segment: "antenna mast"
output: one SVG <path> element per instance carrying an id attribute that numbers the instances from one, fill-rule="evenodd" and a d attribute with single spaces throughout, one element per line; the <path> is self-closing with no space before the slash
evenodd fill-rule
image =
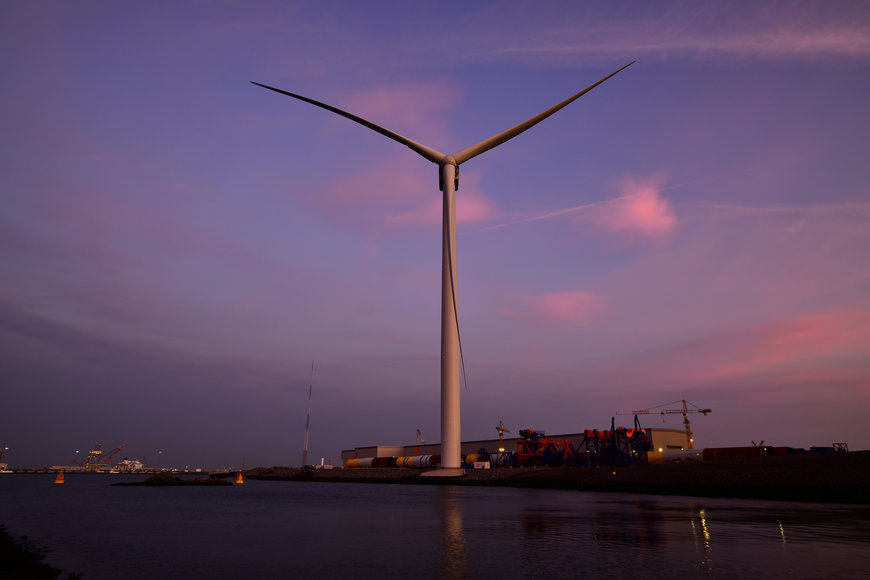
<path id="1" fill-rule="evenodd" d="M 309 391 L 304 439 L 302 455 L 302 466 L 303 468 L 308 465 L 307 458 L 308 460 L 309 435 L 311 400 L 313 380 L 314 360 L 312 360 L 310 376 Z"/>

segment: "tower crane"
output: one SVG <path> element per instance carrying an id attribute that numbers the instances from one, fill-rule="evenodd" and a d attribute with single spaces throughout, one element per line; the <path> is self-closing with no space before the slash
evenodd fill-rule
<path id="1" fill-rule="evenodd" d="M 500 419 L 498 426 L 495 427 L 498 433 L 499 437 L 499 452 L 504 452 L 503 433 L 511 431 L 504 426 Z"/>
<path id="2" fill-rule="evenodd" d="M 618 415 L 628 415 L 651 414 L 658 413 L 662 415 L 669 414 L 682 414 L 686 432 L 688 448 L 694 450 L 693 437 L 688 416 L 689 413 L 699 413 L 705 415 L 713 411 L 709 408 L 703 409 L 683 399 L 683 400 L 671 402 L 647 409 L 631 411 L 625 411 L 617 412 Z M 661 407 L 666 407 L 674 405 L 679 403 L 683 403 L 680 409 L 661 409 Z M 690 405 L 695 408 L 689 408 Z"/>

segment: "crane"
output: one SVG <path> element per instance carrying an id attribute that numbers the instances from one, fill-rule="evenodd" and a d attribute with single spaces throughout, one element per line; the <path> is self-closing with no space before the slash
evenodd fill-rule
<path id="1" fill-rule="evenodd" d="M 426 443 L 422 433 L 421 429 L 418 428 L 417 431 L 417 439 L 415 440 L 419 440 L 424 446 Z"/>
<path id="2" fill-rule="evenodd" d="M 121 449 L 127 445 L 127 443 L 123 443 L 122 445 L 116 448 L 109 453 L 102 461 L 102 465 L 107 465 L 114 455 L 118 453 Z"/>
<path id="3" fill-rule="evenodd" d="M 669 414 L 682 414 L 686 432 L 688 448 L 694 450 L 693 438 L 688 413 L 701 413 L 706 416 L 706 414 L 712 412 L 710 408 L 702 409 L 684 399 L 683 400 L 671 402 L 647 409 L 631 411 L 625 411 L 617 412 L 618 415 L 628 415 L 651 414 L 658 413 L 662 415 Z M 677 404 L 682 403 L 681 409 L 661 409 L 660 408 Z M 690 409 L 689 405 L 695 408 Z"/>
<path id="4" fill-rule="evenodd" d="M 499 437 L 499 452 L 504 452 L 503 433 L 511 431 L 504 427 L 502 422 L 500 419 L 498 426 L 495 427 L 498 433 Z"/>

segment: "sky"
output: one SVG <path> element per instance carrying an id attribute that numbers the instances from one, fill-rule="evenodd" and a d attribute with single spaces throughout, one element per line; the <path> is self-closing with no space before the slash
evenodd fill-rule
<path id="1" fill-rule="evenodd" d="M 443 152 L 455 152 L 527 119 L 636 59 L 636 63 L 526 133 L 462 165 L 457 196 L 458 307 L 467 380 L 462 387 L 462 440 L 493 439 L 497 423 L 555 434 L 609 427 L 615 413 L 685 400 L 714 412 L 691 417 L 697 447 L 780 445 L 800 447 L 846 442 L 851 450 L 870 449 L 870 323 L 870 5 L 866 2 L 259 2 L 8 2 L 0 23 L 0 148 L 0 439 L 11 467 L 67 464 L 97 444 L 159 467 L 300 465 L 309 388 L 312 384 L 309 460 L 340 462 L 340 450 L 361 446 L 414 444 L 417 428 L 430 443 L 440 438 L 440 198 L 436 166 L 401 145 L 336 115 L 248 83 L 252 80 L 330 103 Z M 680 429 L 680 415 L 648 415 L 643 426 Z"/>

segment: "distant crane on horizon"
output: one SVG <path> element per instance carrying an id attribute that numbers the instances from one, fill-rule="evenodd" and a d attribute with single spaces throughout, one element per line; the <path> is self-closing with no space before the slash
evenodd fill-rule
<path id="1" fill-rule="evenodd" d="M 669 414 L 682 414 L 687 438 L 687 444 L 689 449 L 694 449 L 693 437 L 688 416 L 689 413 L 699 413 L 705 415 L 713 411 L 709 408 L 703 409 L 684 400 L 670 402 L 647 409 L 631 411 L 623 411 L 617 412 L 617 415 L 628 415 L 651 414 L 658 413 L 662 415 Z M 678 403 L 682 403 L 682 407 L 678 409 L 668 409 L 658 410 L 662 407 L 673 405 Z M 693 409 L 689 409 L 687 405 L 692 405 Z"/>
<path id="2" fill-rule="evenodd" d="M 111 451 L 107 456 L 102 462 L 103 465 L 108 465 L 110 461 L 113 457 L 115 455 L 122 449 L 127 445 L 127 443 L 123 443 L 123 444 Z"/>
<path id="3" fill-rule="evenodd" d="M 500 419 L 498 426 L 495 427 L 498 433 L 499 437 L 499 452 L 504 452 L 503 433 L 508 432 L 512 432 L 504 426 Z"/>

